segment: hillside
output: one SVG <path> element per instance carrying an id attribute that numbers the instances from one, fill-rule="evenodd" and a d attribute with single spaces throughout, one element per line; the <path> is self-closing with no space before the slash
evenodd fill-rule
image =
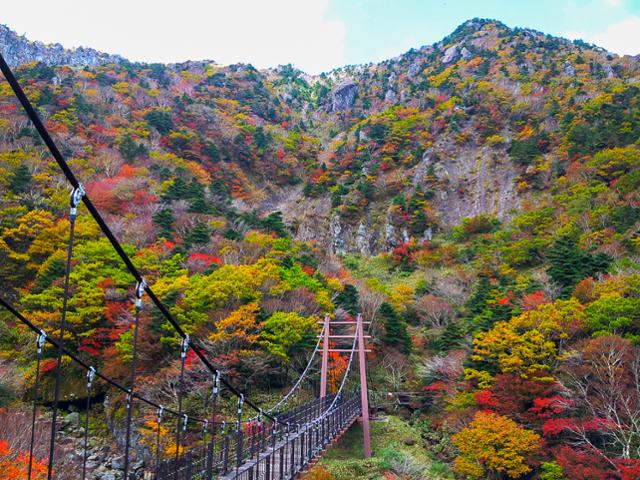
<path id="1" fill-rule="evenodd" d="M 85 100 L 64 123 L 58 121 L 69 109 L 39 102 L 52 114 L 51 125 L 60 124 L 68 135 L 95 140 L 89 128 L 98 116 L 107 119 L 103 127 L 120 129 L 99 143 L 112 148 L 127 135 L 150 151 L 158 146 L 181 157 L 215 165 L 210 167 L 241 210 L 282 211 L 298 239 L 315 239 L 334 252 L 379 253 L 412 239 L 429 239 L 440 227 L 456 225 L 462 218 L 487 213 L 504 220 L 526 199 L 548 189 L 553 178 L 563 171 L 576 154 L 587 154 L 603 147 L 627 144 L 638 132 L 633 130 L 623 135 L 602 132 L 596 138 L 578 128 L 572 117 L 586 111 L 616 87 L 627 85 L 613 100 L 614 107 L 635 95 L 639 59 L 612 55 L 595 47 L 555 38 L 527 29 L 512 30 L 497 22 L 472 19 L 441 42 L 376 65 L 346 67 L 314 78 L 287 67 L 264 71 L 241 65 L 224 67 L 203 61 L 171 66 L 118 64 L 84 72 L 76 68 L 57 75 L 40 72 L 39 82 L 61 82 L 61 95 Z M 26 52 L 11 58 L 69 64 L 83 63 L 52 46 L 47 52 Z M 134 121 L 149 115 L 166 121 L 160 131 L 147 121 L 142 131 L 125 133 L 124 125 L 109 122 L 114 114 Z M 397 194 L 421 204 L 410 213 L 392 203 Z M 95 53 L 85 60 L 90 66 L 114 58 Z M 12 37 L 5 51 L 17 52 L 25 40 Z M 80 154 L 69 144 L 70 154 Z M 590 145 L 579 145 L 588 137 Z"/>
<path id="2" fill-rule="evenodd" d="M 436 458 L 428 458 L 444 473 L 449 463 L 462 478 L 632 479 L 640 466 L 638 446 L 640 302 L 640 58 L 615 56 L 595 46 L 473 18 L 439 42 L 377 64 L 348 66 L 314 77 L 287 66 L 261 71 L 244 64 L 223 66 L 207 60 L 167 65 L 134 63 L 89 49 L 66 50 L 29 41 L 0 28 L 0 46 L 67 159 L 126 249 L 187 332 L 208 339 L 206 354 L 242 387 L 265 399 L 286 385 L 314 341 L 317 321 L 325 310 L 345 319 L 360 311 L 373 321 L 372 379 L 381 391 L 419 391 L 421 399 L 402 411 Z M 0 82 L 0 286 L 5 296 L 38 325 L 55 332 L 60 309 L 68 217 L 68 187 L 7 85 Z M 78 353 L 116 378 L 125 378 L 132 358 L 131 280 L 92 222 L 80 215 L 68 317 L 70 343 Z M 35 365 L 23 331 L 0 312 L 0 416 L 29 397 Z M 146 339 L 140 364 L 149 393 L 160 401 L 172 388 L 178 339 L 160 316 L 147 311 L 141 324 Z M 190 364 L 192 406 L 203 396 L 202 371 Z M 104 414 L 117 421 L 124 403 L 118 397 Z M 82 395 L 83 384 L 65 383 L 65 398 Z M 375 468 L 403 476 L 386 459 Z"/>

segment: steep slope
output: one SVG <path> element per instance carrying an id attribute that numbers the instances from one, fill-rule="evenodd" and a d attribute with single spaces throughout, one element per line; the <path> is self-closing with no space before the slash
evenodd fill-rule
<path id="1" fill-rule="evenodd" d="M 58 75 L 46 70 L 31 74 L 48 93 L 52 82 L 58 91 L 51 99 L 40 99 L 40 106 L 51 114 L 50 125 L 63 131 L 71 155 L 79 155 L 84 146 L 70 144 L 80 136 L 94 144 L 96 127 L 105 127 L 110 134 L 101 137 L 94 155 L 130 140 L 148 151 L 167 151 L 204 166 L 233 198 L 235 207 L 244 211 L 256 208 L 263 213 L 281 210 L 298 239 L 313 239 L 332 252 L 384 252 L 411 240 L 429 240 L 437 230 L 457 224 L 463 218 L 486 213 L 505 219 L 527 198 L 548 188 L 552 179 L 563 171 L 577 153 L 590 153 L 601 147 L 627 144 L 636 134 L 635 128 L 619 138 L 588 139 L 593 144 L 585 150 L 575 147 L 584 141 L 570 119 L 578 113 L 592 108 L 592 99 L 624 87 L 633 98 L 640 65 L 636 58 L 620 58 L 591 45 L 559 39 L 528 29 L 511 29 L 494 20 L 469 20 L 443 41 L 378 64 L 346 67 L 312 78 L 287 66 L 261 72 L 243 65 L 225 67 L 206 62 L 190 62 L 179 65 L 131 65 L 114 57 L 87 50 L 87 56 L 32 43 L 4 29 L 2 43 L 13 64 L 35 59 L 47 64 L 112 64 L 85 70 L 64 68 Z M 66 97 L 68 105 L 54 105 L 50 100 Z M 165 121 L 161 132 L 150 123 Z M 126 124 L 140 121 L 138 131 Z M 148 156 L 131 154 L 129 160 Z"/>
<path id="2" fill-rule="evenodd" d="M 571 120 L 579 115 L 587 125 L 601 114 L 593 111 L 615 92 L 625 91 L 612 102 L 621 109 L 628 98 L 636 98 L 640 64 L 637 58 L 621 58 L 590 45 L 556 38 L 528 29 L 509 29 L 499 22 L 475 19 L 462 24 L 453 34 L 435 45 L 411 51 L 398 58 L 374 65 L 346 67 L 301 86 L 291 83 L 299 98 L 307 89 L 321 94 L 305 102 L 302 116 L 323 141 L 323 149 L 304 189 L 308 197 L 321 199 L 316 202 L 308 201 L 308 221 L 304 221 L 305 208 L 299 207 L 292 215 L 301 221 L 300 236 L 323 239 L 335 252 L 358 251 L 365 254 L 387 250 L 411 239 L 429 239 L 437 229 L 458 224 L 462 218 L 487 213 L 505 220 L 525 200 L 548 188 L 552 180 L 579 154 L 590 154 L 603 147 L 618 146 L 633 142 L 638 136 L 637 123 L 625 135 L 588 126 L 588 132 Z M 314 226 L 331 225 L 331 229 L 319 231 Z M 404 206 L 412 202 L 421 204 L 419 208 Z M 605 116 L 609 106 L 601 106 Z M 331 196 L 332 209 L 326 207 Z"/>

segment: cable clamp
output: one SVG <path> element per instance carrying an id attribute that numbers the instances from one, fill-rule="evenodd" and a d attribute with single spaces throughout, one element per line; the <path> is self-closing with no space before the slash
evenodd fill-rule
<path id="1" fill-rule="evenodd" d="M 206 432 L 208 429 L 208 425 L 209 423 L 207 419 L 206 418 L 203 422 L 203 428 Z"/>
<path id="2" fill-rule="evenodd" d="M 37 350 L 38 356 L 42 351 L 42 349 L 47 337 L 47 334 L 43 331 L 41 329 L 37 339 Z"/>
<path id="3" fill-rule="evenodd" d="M 77 188 L 73 189 L 70 195 L 70 216 L 74 219 L 77 213 L 77 208 L 86 193 L 83 185 L 79 183 Z"/>
<path id="4" fill-rule="evenodd" d="M 137 310 L 141 309 L 142 305 L 142 296 L 143 296 L 148 285 L 144 278 L 143 277 L 141 281 L 136 283 L 135 293 L 136 297 L 136 301 L 135 303 Z"/>
<path id="5" fill-rule="evenodd" d="M 132 400 L 133 396 L 133 394 L 132 390 L 128 390 L 126 402 L 127 402 L 127 409 L 130 409 L 131 407 Z"/>
<path id="6" fill-rule="evenodd" d="M 188 416 L 187 414 L 183 414 L 183 431 L 186 431 L 188 423 Z"/>
<path id="7" fill-rule="evenodd" d="M 87 372 L 87 388 L 91 390 L 93 383 L 96 373 L 96 369 L 92 366 L 90 366 Z"/>
<path id="8" fill-rule="evenodd" d="M 164 411 L 164 407 L 161 405 L 160 405 L 157 411 L 157 423 L 159 424 L 161 423 Z"/>
<path id="9" fill-rule="evenodd" d="M 244 401 L 244 396 L 245 395 L 241 394 L 240 395 L 238 398 L 237 410 L 237 414 L 240 415 L 242 414 L 242 409 Z"/>
<path id="10" fill-rule="evenodd" d="M 258 425 L 261 425 L 262 423 L 263 409 L 259 407 L 257 419 Z"/>
<path id="11" fill-rule="evenodd" d="M 189 348 L 189 343 L 190 341 L 188 333 L 182 340 L 181 343 L 181 357 L 182 359 L 186 358 L 186 354 Z"/>
<path id="12" fill-rule="evenodd" d="M 213 386 L 213 394 L 214 398 L 218 396 L 220 391 L 220 385 L 221 375 L 220 371 L 216 370 L 215 372 Z"/>

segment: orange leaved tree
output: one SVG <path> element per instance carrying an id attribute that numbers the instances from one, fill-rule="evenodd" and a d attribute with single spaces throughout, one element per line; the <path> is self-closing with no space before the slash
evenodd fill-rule
<path id="1" fill-rule="evenodd" d="M 0 440 L 0 480 L 13 480 L 21 478 L 27 478 L 29 459 L 28 454 L 24 453 L 17 453 L 10 449 L 7 441 Z M 32 480 L 43 480 L 47 478 L 47 467 L 46 463 L 38 461 L 34 459 L 32 465 L 32 472 L 31 476 Z"/>

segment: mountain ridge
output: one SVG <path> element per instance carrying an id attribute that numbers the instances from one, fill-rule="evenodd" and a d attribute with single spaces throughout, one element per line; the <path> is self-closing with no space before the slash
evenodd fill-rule
<path id="1" fill-rule="evenodd" d="M 50 66 L 59 65 L 95 66 L 110 63 L 134 63 L 142 65 L 149 65 L 155 63 L 162 63 L 166 65 L 177 65 L 189 63 L 217 63 L 209 59 L 191 59 L 179 62 L 169 62 L 171 63 L 139 61 L 134 62 L 121 55 L 100 51 L 88 46 L 81 46 L 73 48 L 66 48 L 59 43 L 46 43 L 41 41 L 28 39 L 25 35 L 20 35 L 6 24 L 0 24 L 0 45 L 10 66 L 16 66 L 33 61 L 40 61 Z M 350 67 L 365 66 L 377 64 L 400 59 L 414 51 L 418 51 L 438 45 L 443 46 L 450 42 L 460 35 L 468 34 L 470 30 L 477 30 L 488 24 L 495 24 L 500 28 L 512 30 L 516 32 L 520 31 L 545 37 L 552 36 L 529 27 L 509 27 L 505 24 L 493 19 L 476 17 L 468 20 L 459 25 L 454 31 L 442 39 L 433 43 L 411 48 L 407 51 L 396 56 L 376 62 L 367 62 L 356 64 L 348 64 L 336 67 L 316 75 L 312 75 L 302 71 L 308 78 L 314 78 Z M 571 40 L 561 37 L 553 37 L 561 39 L 569 43 L 576 43 L 620 57 L 631 56 L 616 54 L 596 45 L 587 43 L 581 40 Z M 283 65 L 279 65 L 258 69 L 265 71 L 277 70 Z M 250 63 L 236 62 L 242 64 L 250 65 Z"/>

